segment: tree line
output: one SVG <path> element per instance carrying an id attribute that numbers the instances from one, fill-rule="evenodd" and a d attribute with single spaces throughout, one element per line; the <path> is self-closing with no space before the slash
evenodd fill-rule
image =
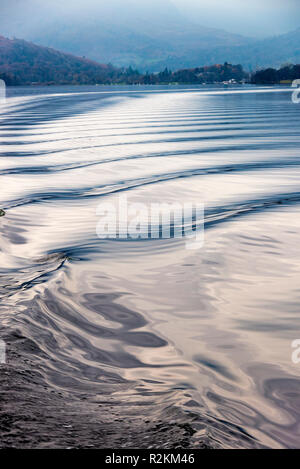
<path id="1" fill-rule="evenodd" d="M 279 69 L 269 68 L 257 71 L 252 75 L 251 80 L 251 84 L 264 84 L 266 85 L 291 83 L 294 80 L 300 78 L 300 65 L 295 65 L 290 64 L 283 66 Z"/>

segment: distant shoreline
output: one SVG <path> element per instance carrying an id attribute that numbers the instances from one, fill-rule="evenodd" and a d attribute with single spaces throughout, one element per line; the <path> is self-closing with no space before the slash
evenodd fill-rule
<path id="1" fill-rule="evenodd" d="M 279 86 L 283 87 L 287 86 L 291 86 L 292 82 L 291 80 L 289 83 L 250 83 L 252 82 L 230 84 L 230 85 L 222 83 L 204 83 L 206 84 L 189 82 L 185 83 L 170 83 L 148 84 L 129 84 L 125 83 L 103 84 L 62 84 L 58 83 L 54 84 L 43 83 L 35 84 L 24 84 L 6 85 L 7 88 L 17 88 L 28 87 L 32 88 L 45 87 L 110 87 L 112 88 L 117 87 L 147 87 L 151 88 L 163 86 L 170 87 L 195 86 L 199 87 L 212 86 L 220 86 L 228 88 L 249 86 L 255 87 L 260 86 L 264 86 L 268 87 L 273 86 Z"/>

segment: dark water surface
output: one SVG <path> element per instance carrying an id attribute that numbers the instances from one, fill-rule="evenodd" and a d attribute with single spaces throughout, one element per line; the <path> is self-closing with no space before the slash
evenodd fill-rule
<path id="1" fill-rule="evenodd" d="M 224 447 L 300 447 L 300 364 L 293 363 L 291 342 L 300 337 L 300 106 L 292 103 L 290 91 L 282 88 L 227 88 L 199 87 L 173 88 L 36 87 L 32 88 L 9 88 L 6 107 L 1 107 L 0 145 L 1 206 L 7 215 L 0 219 L 0 292 L 2 324 L 7 328 L 16 328 L 36 344 L 47 382 L 56 388 L 70 389 L 94 395 L 108 393 L 120 401 L 155 404 L 158 415 L 173 419 L 180 410 L 195 423 L 199 433 Z M 132 202 L 203 202 L 205 206 L 205 244 L 201 250 L 187 250 L 184 240 L 101 240 L 96 237 L 97 207 L 100 201 L 115 201 L 121 192 Z"/>

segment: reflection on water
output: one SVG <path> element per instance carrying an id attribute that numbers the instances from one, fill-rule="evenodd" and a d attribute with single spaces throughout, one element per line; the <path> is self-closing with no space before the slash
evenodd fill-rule
<path id="1" fill-rule="evenodd" d="M 165 418 L 176 418 L 176 410 L 185 411 L 201 435 L 224 447 L 300 447 L 300 367 L 291 360 L 291 342 L 300 335 L 300 210 L 299 107 L 293 104 L 286 90 L 242 88 L 225 90 L 202 87 L 198 89 L 136 89 L 68 88 L 10 88 L 6 107 L 1 110 L 0 149 L 1 204 L 7 215 L 0 219 L 0 290 L 2 323 L 7 328 L 17 328 L 37 345 L 33 352 L 42 363 L 47 382 L 54 386 L 92 394 L 114 393 L 120 400 L 156 403 L 158 412 Z M 97 206 L 102 201 L 115 201 L 122 191 L 130 202 L 204 202 L 206 209 L 205 246 L 200 250 L 188 251 L 183 240 L 101 240 L 96 238 Z"/>

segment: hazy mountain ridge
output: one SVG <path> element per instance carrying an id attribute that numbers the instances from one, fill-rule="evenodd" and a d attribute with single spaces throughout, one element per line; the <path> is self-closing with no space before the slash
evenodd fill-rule
<path id="1" fill-rule="evenodd" d="M 286 62 L 300 63 L 300 29 L 284 35 L 262 40 L 258 40 L 195 24 L 186 18 L 178 11 L 170 0 L 152 0 L 151 5 L 135 0 L 126 0 L 127 9 L 121 8 L 123 0 L 113 0 L 97 3 L 93 0 L 74 0 L 71 8 L 57 0 L 52 0 L 51 4 L 37 0 L 13 0 L 8 4 L 1 5 L 0 33 L 6 36 L 22 38 L 43 46 L 50 47 L 79 56 L 84 56 L 101 63 L 110 63 L 119 67 L 135 66 L 141 71 L 160 71 L 167 66 L 173 70 L 228 62 L 242 64 L 244 68 L 252 70 L 258 67 L 270 66 L 277 67 Z"/>
<path id="2" fill-rule="evenodd" d="M 199 49 L 204 51 L 225 45 L 232 46 L 252 43 L 254 39 L 250 39 L 223 31 L 194 24 L 181 15 L 170 1 L 161 2 L 157 0 L 151 1 L 151 7 L 136 0 L 127 0 L 128 8 L 120 14 L 120 0 L 112 0 L 107 4 L 102 4 L 95 8 L 95 3 L 87 0 L 83 9 L 77 14 L 75 1 L 73 8 L 66 10 L 59 2 L 55 1 L 50 5 L 43 4 L 37 0 L 13 0 L 0 19 L 0 33 L 6 36 L 21 38 L 32 41 L 37 44 L 53 48 L 81 56 L 85 56 L 102 63 L 112 63 L 117 66 L 136 66 L 143 70 L 158 71 L 162 68 L 160 64 L 167 65 L 169 59 L 196 55 Z M 15 6 L 12 14 L 12 2 Z M 193 66 L 202 65 L 195 62 Z"/>
<path id="3" fill-rule="evenodd" d="M 286 63 L 300 63 L 300 27 L 299 29 L 286 34 L 262 40 L 256 41 L 251 44 L 240 46 L 231 47 L 225 46 L 204 50 L 200 49 L 187 55 L 179 56 L 170 56 L 165 60 L 157 63 L 158 68 L 169 67 L 173 69 L 188 67 L 194 67 L 196 63 L 200 66 L 204 65 L 210 65 L 227 61 L 231 63 L 240 63 L 247 71 L 253 71 L 260 68 L 271 67 L 277 68 Z"/>
<path id="4" fill-rule="evenodd" d="M 228 61 L 236 61 L 247 67 L 254 69 L 264 67 L 279 67 L 285 63 L 300 63 L 300 27 L 297 30 L 284 34 L 258 41 L 251 45 L 247 45 L 231 49 L 226 47 L 225 52 L 228 57 Z M 218 51 L 219 57 L 224 52 Z"/>

